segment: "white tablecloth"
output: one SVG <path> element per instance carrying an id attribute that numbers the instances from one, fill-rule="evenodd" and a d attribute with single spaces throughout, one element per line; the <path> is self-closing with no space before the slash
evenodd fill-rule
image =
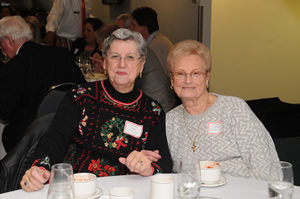
<path id="1" fill-rule="evenodd" d="M 201 190 L 201 196 L 209 196 L 218 198 L 223 199 L 268 199 L 268 193 L 267 182 L 249 179 L 233 177 L 227 177 L 227 182 L 225 185 L 218 187 L 210 187 L 212 188 L 202 187 Z M 114 187 L 123 186 L 132 187 L 135 192 L 135 199 L 151 199 L 151 177 L 144 177 L 136 175 L 131 175 L 129 176 L 122 176 L 106 177 L 98 178 L 97 181 L 98 186 L 103 190 L 104 194 L 107 194 L 108 190 Z M 18 198 L 27 199 L 47 199 L 48 184 L 43 189 L 36 192 L 28 193 L 22 190 L 19 190 L 2 194 L 0 194 L 0 199 L 20 199 Z M 295 185 L 294 190 L 293 199 L 300 199 L 300 187 L 296 186 Z M 177 174 L 166 174 L 171 175 L 176 178 Z"/>

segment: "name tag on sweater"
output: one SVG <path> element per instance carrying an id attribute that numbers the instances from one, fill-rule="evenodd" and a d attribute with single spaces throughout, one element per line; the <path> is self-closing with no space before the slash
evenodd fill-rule
<path id="1" fill-rule="evenodd" d="M 218 122 L 209 122 L 208 125 L 207 133 L 210 134 L 219 134 L 223 133 L 224 127 L 224 122 L 222 121 Z"/>
<path id="2" fill-rule="evenodd" d="M 125 133 L 134 137 L 139 138 L 141 137 L 143 130 L 143 125 L 139 125 L 129 121 L 127 121 L 125 122 L 124 133 Z"/>

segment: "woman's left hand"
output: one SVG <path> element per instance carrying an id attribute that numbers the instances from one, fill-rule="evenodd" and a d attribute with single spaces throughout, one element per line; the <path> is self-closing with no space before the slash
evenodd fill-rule
<path id="1" fill-rule="evenodd" d="M 103 59 L 101 55 L 97 52 L 91 57 L 91 59 L 95 69 L 95 72 L 103 73 L 104 72 L 103 65 Z"/>
<path id="2" fill-rule="evenodd" d="M 123 157 L 119 158 L 119 161 L 127 166 L 131 172 L 134 172 L 144 176 L 148 176 L 152 175 L 153 172 L 152 169 L 151 161 L 148 159 L 146 155 L 145 155 L 141 152 L 136 151 L 132 151 L 126 158 Z"/>

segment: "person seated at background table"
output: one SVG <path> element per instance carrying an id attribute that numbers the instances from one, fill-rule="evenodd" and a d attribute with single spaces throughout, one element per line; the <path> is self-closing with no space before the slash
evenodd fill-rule
<path id="1" fill-rule="evenodd" d="M 101 50 L 102 46 L 104 40 L 109 36 L 116 30 L 120 28 L 120 27 L 114 24 L 106 24 L 101 27 L 94 33 L 98 47 L 98 51 L 93 54 L 92 58 L 92 62 L 94 66 L 96 72 L 104 73 L 103 63 L 103 59 Z"/>
<path id="2" fill-rule="evenodd" d="M 8 62 L 0 67 L 0 119 L 10 122 L 4 129 L 3 134 L 3 142 L 6 152 L 10 151 L 24 135 L 26 127 L 35 119 L 39 105 L 45 95 L 51 86 L 67 82 L 80 83 L 85 81 L 80 69 L 76 66 L 70 52 L 66 48 L 50 47 L 44 46 L 31 41 L 33 37 L 32 32 L 24 19 L 19 16 L 8 16 L 0 19 L 0 41 L 2 49 L 10 59 Z"/>
<path id="3" fill-rule="evenodd" d="M 178 161 L 182 158 L 193 158 L 201 160 L 210 160 L 220 162 L 223 174 L 233 176 L 258 179 L 267 180 L 271 162 L 279 160 L 274 144 L 271 137 L 268 132 L 260 121 L 248 106 L 246 102 L 240 98 L 213 93 L 207 91 L 211 74 L 211 54 L 208 48 L 203 44 L 197 41 L 187 40 L 178 43 L 171 49 L 168 55 L 168 66 L 171 73 L 171 83 L 174 88 L 175 92 L 182 100 L 182 104 L 167 113 L 166 120 L 167 138 L 173 162 L 173 171 L 177 173 Z"/>
<path id="4" fill-rule="evenodd" d="M 84 23 L 84 30 L 83 37 L 81 38 L 77 38 L 73 43 L 71 49 L 71 53 L 73 54 L 74 58 L 78 56 L 80 56 L 82 59 L 89 60 L 91 55 L 96 52 L 98 51 L 98 45 L 96 41 L 95 32 L 95 31 L 105 24 L 100 19 L 96 18 L 87 18 Z"/>
<path id="5" fill-rule="evenodd" d="M 152 50 L 147 46 L 147 56 L 145 64 L 144 63 L 144 68 L 139 78 L 137 78 L 135 83 L 136 87 L 140 89 L 147 95 L 161 104 L 165 112 L 167 112 L 171 109 L 177 106 L 177 101 L 174 92 L 170 88 L 170 80 L 165 75 L 158 58 Z M 111 34 L 115 30 L 119 28 L 117 25 L 111 24 L 106 24 L 96 31 L 96 36 L 99 46 L 101 48 L 103 40 Z M 100 54 L 95 53 L 93 57 L 94 66 L 99 72 L 99 68 L 102 68 L 103 61 Z"/>
<path id="6" fill-rule="evenodd" d="M 29 26 L 32 32 L 33 36 L 33 41 L 35 41 L 37 43 L 41 43 L 41 38 L 39 22 L 38 18 L 34 16 L 25 16 L 24 18 L 27 23 Z"/>
<path id="7" fill-rule="evenodd" d="M 121 14 L 117 17 L 116 18 L 115 24 L 120 27 L 122 28 L 126 28 L 129 29 L 131 25 L 131 15 L 127 13 L 122 13 L 124 14 Z"/>
<path id="8" fill-rule="evenodd" d="M 41 189 L 43 185 L 49 178 L 49 171 L 52 165 L 59 162 L 66 162 L 72 164 L 74 172 L 89 172 L 94 173 L 98 176 L 127 175 L 133 173 L 148 176 L 160 172 L 172 172 L 172 163 L 165 134 L 165 114 L 160 104 L 147 96 L 134 86 L 135 80 L 142 72 L 147 52 L 146 43 L 140 34 L 126 29 L 118 29 L 105 39 L 102 48 L 104 63 L 104 68 L 109 79 L 96 82 L 84 83 L 69 91 L 59 107 L 49 131 L 41 140 L 36 150 L 36 160 L 31 168 L 27 170 L 20 183 L 25 192 Z M 158 151 L 161 157 L 156 163 L 152 162 L 145 151 L 150 153 L 151 158 Z"/>
<path id="9" fill-rule="evenodd" d="M 13 15 L 13 12 L 10 6 L 10 2 L 9 4 L 2 6 L 1 4 L 0 9 L 0 19 L 2 19 L 4 17 Z M 4 3 L 6 2 L 2 2 L 0 3 Z"/>
<path id="10" fill-rule="evenodd" d="M 39 28 L 42 40 L 44 37 L 45 39 L 46 33 L 46 28 L 45 28 L 47 21 L 47 17 L 48 13 L 46 11 L 42 10 L 38 10 L 35 14 L 35 16 L 39 21 Z"/>

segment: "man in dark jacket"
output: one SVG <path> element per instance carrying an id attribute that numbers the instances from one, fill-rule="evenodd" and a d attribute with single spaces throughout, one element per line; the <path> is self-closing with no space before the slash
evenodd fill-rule
<path id="1" fill-rule="evenodd" d="M 0 69 L 0 119 L 9 123 L 4 129 L 2 138 L 5 149 L 8 153 L 12 149 L 23 136 L 26 128 L 35 118 L 40 102 L 51 86 L 66 82 L 80 83 L 85 81 L 83 76 L 79 68 L 75 64 L 70 53 L 66 48 L 52 47 L 40 45 L 30 41 L 32 38 L 32 33 L 26 22 L 20 16 L 11 16 L 0 19 L 0 39 L 1 47 L 10 59 L 10 61 L 3 65 Z"/>

